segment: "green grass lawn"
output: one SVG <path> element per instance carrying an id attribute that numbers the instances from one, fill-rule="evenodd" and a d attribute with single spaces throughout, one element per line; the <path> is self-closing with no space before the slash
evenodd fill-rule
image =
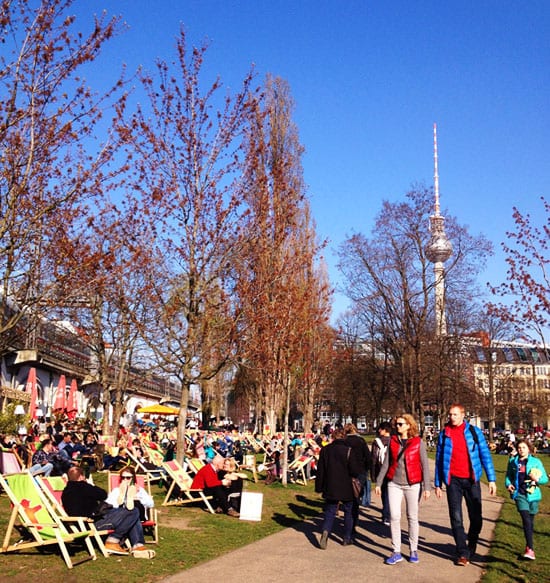
<path id="1" fill-rule="evenodd" d="M 194 505 L 161 507 L 165 491 L 154 484 L 152 489 L 156 505 L 159 510 L 159 545 L 150 545 L 157 553 L 153 560 L 137 559 L 130 557 L 113 556 L 106 558 L 99 554 L 97 561 L 85 561 L 69 571 L 60 555 L 53 551 L 41 552 L 35 549 L 16 553 L 0 554 L 0 581 L 9 580 L 16 583 L 32 581 L 43 583 L 51 581 L 102 583 L 106 581 L 147 583 L 156 581 L 260 539 L 310 517 L 318 515 L 323 507 L 318 495 L 313 494 L 313 483 L 307 486 L 291 485 L 285 488 L 279 483 L 267 486 L 261 480 L 257 485 L 252 481 L 245 481 L 245 490 L 263 492 L 262 522 L 248 522 L 222 515 L 213 515 Z M 3 540 L 10 512 L 10 505 L 7 496 L 3 492 L 0 496 L 0 535 Z M 106 474 L 94 474 L 95 484 L 106 488 Z M 75 548 L 74 562 L 87 557 L 86 551 Z"/>

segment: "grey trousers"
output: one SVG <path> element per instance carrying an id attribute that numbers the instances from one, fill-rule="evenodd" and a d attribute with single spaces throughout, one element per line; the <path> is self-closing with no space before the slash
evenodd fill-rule
<path id="1" fill-rule="evenodd" d="M 388 484 L 388 496 L 389 500 L 392 549 L 394 553 L 400 553 L 401 545 L 401 509 L 403 497 L 405 498 L 408 523 L 408 534 L 410 551 L 417 551 L 419 530 L 418 513 L 420 489 L 420 484 L 402 486 L 390 481 Z"/>

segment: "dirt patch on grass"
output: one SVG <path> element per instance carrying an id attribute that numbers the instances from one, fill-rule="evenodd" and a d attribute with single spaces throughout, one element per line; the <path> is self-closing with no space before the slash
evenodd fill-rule
<path id="1" fill-rule="evenodd" d="M 171 515 L 172 516 L 159 515 L 159 522 L 160 526 L 182 530 L 201 530 L 190 526 L 189 527 L 190 519 L 183 516 L 180 517 Z"/>

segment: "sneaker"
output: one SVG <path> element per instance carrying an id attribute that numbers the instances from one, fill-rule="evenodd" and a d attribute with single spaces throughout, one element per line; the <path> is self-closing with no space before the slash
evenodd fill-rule
<path id="1" fill-rule="evenodd" d="M 344 539 L 342 543 L 343 546 L 346 546 L 353 545 L 353 540 L 351 539 Z"/>
<path id="2" fill-rule="evenodd" d="M 402 555 L 399 553 L 392 553 L 392 555 L 386 559 L 384 560 L 385 564 L 389 565 L 393 565 L 397 563 L 402 561 L 403 559 Z"/>
<path id="3" fill-rule="evenodd" d="M 386 526 L 390 526 L 390 521 L 388 520 L 384 520 L 383 523 Z"/>
<path id="4" fill-rule="evenodd" d="M 409 562 L 412 563 L 416 564 L 419 563 L 419 559 L 417 551 L 411 551 L 409 559 Z"/>
<path id="5" fill-rule="evenodd" d="M 154 550 L 144 548 L 144 550 L 139 550 L 135 549 L 132 551 L 132 555 L 134 558 L 145 559 L 152 559 L 154 558 L 156 554 Z"/>
<path id="6" fill-rule="evenodd" d="M 237 519 L 240 515 L 239 512 L 238 512 L 234 509 L 230 507 L 227 512 L 227 515 L 233 517 L 237 517 Z"/>
<path id="7" fill-rule="evenodd" d="M 466 557 L 462 556 L 457 559 L 455 563 L 458 566 L 462 566 L 464 567 L 468 565 L 469 563 L 469 559 Z"/>
<path id="8" fill-rule="evenodd" d="M 144 551 L 149 550 L 143 545 L 138 545 L 132 548 L 132 552 L 137 551 Z"/>
<path id="9" fill-rule="evenodd" d="M 323 532 L 321 536 L 319 544 L 320 548 L 324 550 L 325 549 L 327 548 L 328 536 L 329 535 L 328 531 L 323 531 Z"/>
<path id="10" fill-rule="evenodd" d="M 118 542 L 106 542 L 105 544 L 105 548 L 109 553 L 114 554 L 124 555 L 128 555 L 128 551 L 122 547 L 121 546 Z"/>
<path id="11" fill-rule="evenodd" d="M 535 560 L 535 554 L 532 548 L 526 547 L 523 557 L 530 560 Z"/>

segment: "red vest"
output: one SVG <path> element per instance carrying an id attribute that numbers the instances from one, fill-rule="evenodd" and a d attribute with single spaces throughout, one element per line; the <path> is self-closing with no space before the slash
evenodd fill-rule
<path id="1" fill-rule="evenodd" d="M 420 456 L 420 449 L 421 439 L 418 435 L 407 440 L 407 445 L 401 457 L 404 457 L 405 467 L 408 484 L 410 485 L 422 482 L 422 468 Z M 389 446 L 390 453 L 389 466 L 386 476 L 388 480 L 392 479 L 395 473 L 398 463 L 397 458 L 399 453 L 400 445 L 397 436 L 392 436 Z"/>

